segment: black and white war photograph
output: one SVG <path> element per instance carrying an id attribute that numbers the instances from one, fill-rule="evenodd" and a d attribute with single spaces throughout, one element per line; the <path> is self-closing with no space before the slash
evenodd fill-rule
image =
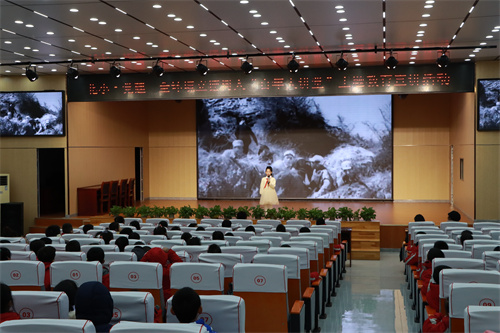
<path id="1" fill-rule="evenodd" d="M 56 136 L 64 135 L 64 121 L 63 92 L 0 92 L 0 136 Z"/>
<path id="2" fill-rule="evenodd" d="M 238 98 L 198 100 L 197 111 L 198 159 L 198 198 L 257 198 L 259 194 L 259 184 L 267 166 L 271 166 L 276 180 L 276 191 L 280 199 L 369 199 L 392 200 L 392 107 L 390 95 L 361 95 L 355 96 Z"/>
<path id="3" fill-rule="evenodd" d="M 483 80 L 478 80 L 477 90 L 478 98 L 478 130 L 483 131 L 500 131 L 500 79 L 487 79 Z"/>

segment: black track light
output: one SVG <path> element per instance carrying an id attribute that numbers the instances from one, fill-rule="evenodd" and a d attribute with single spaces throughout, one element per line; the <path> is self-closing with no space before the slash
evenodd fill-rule
<path id="1" fill-rule="evenodd" d="M 119 67 L 114 64 L 113 64 L 110 69 L 110 73 L 113 77 L 118 78 L 121 76 L 121 71 Z"/>
<path id="2" fill-rule="evenodd" d="M 204 75 L 203 76 L 207 74 L 209 70 L 207 66 L 201 62 L 203 62 L 203 60 L 200 60 L 197 65 L 196 67 L 196 71 L 200 73 L 200 75 Z"/>
<path id="3" fill-rule="evenodd" d="M 246 73 L 244 74 L 249 74 L 253 71 L 254 67 L 253 66 L 248 60 L 248 57 L 242 64 L 240 68 Z"/>
<path id="4" fill-rule="evenodd" d="M 295 60 L 295 56 L 293 56 L 293 57 L 289 62 L 287 65 L 287 67 L 291 73 L 295 73 L 298 72 L 300 66 L 298 62 Z"/>
<path id="5" fill-rule="evenodd" d="M 450 59 L 449 58 L 446 54 L 446 52 L 443 52 L 441 56 L 437 59 L 437 63 L 438 67 L 442 68 L 446 68 L 450 63 Z"/>
<path id="6" fill-rule="evenodd" d="M 394 70 L 398 64 L 398 60 L 392 55 L 392 51 L 390 54 L 390 57 L 385 61 L 385 65 L 387 69 L 392 70 Z"/>
<path id="7" fill-rule="evenodd" d="M 343 54 L 342 52 L 341 55 L 337 62 L 335 64 L 339 71 L 340 70 L 346 70 L 348 66 L 348 62 L 344 59 Z"/>
<path id="8" fill-rule="evenodd" d="M 155 66 L 152 69 L 152 73 L 156 75 L 157 77 L 161 77 L 163 76 L 165 71 L 164 70 L 159 64 L 158 66 L 158 61 Z"/>
<path id="9" fill-rule="evenodd" d="M 32 82 L 36 81 L 38 79 L 38 75 L 36 72 L 36 68 L 37 67 L 29 65 L 31 66 L 26 67 L 26 69 L 25 73 L 27 78 Z"/>
<path id="10" fill-rule="evenodd" d="M 76 80 L 79 76 L 79 72 L 77 68 L 70 65 L 70 68 L 69 66 L 66 74 L 68 78 L 74 79 Z"/>

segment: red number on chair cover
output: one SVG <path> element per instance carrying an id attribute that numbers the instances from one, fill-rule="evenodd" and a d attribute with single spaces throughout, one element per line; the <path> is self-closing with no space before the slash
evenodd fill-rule
<path id="1" fill-rule="evenodd" d="M 71 279 L 76 280 L 77 280 L 81 277 L 81 273 L 77 270 L 72 270 L 70 273 L 70 275 Z"/>
<path id="2" fill-rule="evenodd" d="M 139 279 L 139 274 L 135 272 L 130 272 L 128 275 L 128 279 L 133 282 L 137 282 Z"/>
<path id="3" fill-rule="evenodd" d="M 122 315 L 121 309 L 120 311 L 118 308 L 114 308 L 113 311 L 113 317 L 111 317 L 115 320 L 120 320 Z"/>
<path id="4" fill-rule="evenodd" d="M 22 275 L 19 271 L 15 270 L 13 271 L 12 271 L 10 275 L 13 280 L 18 280 L 20 279 Z"/>
<path id="5" fill-rule="evenodd" d="M 479 303 L 480 306 L 495 306 L 495 302 L 493 300 L 486 298 L 484 299 L 482 299 Z"/>
<path id="6" fill-rule="evenodd" d="M 193 273 L 191 276 L 191 281 L 194 283 L 200 283 L 202 280 L 202 276 L 198 273 Z"/>
<path id="7" fill-rule="evenodd" d="M 20 310 L 19 313 L 21 319 L 33 319 L 34 315 L 32 310 L 29 308 L 24 308 Z"/>
<path id="8" fill-rule="evenodd" d="M 266 280 L 265 277 L 259 275 L 255 277 L 254 281 L 257 286 L 264 286 L 266 284 Z"/>
<path id="9" fill-rule="evenodd" d="M 212 325 L 213 318 L 212 317 L 210 314 L 203 312 L 198 317 L 198 319 L 203 319 L 205 324 L 210 325 L 208 326 Z"/>

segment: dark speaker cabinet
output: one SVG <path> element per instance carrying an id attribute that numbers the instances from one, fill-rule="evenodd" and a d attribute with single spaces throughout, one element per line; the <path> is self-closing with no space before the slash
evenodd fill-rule
<path id="1" fill-rule="evenodd" d="M 2 203 L 0 209 L 0 235 L 4 237 L 9 237 L 24 236 L 24 202 L 12 202 L 10 203 Z"/>

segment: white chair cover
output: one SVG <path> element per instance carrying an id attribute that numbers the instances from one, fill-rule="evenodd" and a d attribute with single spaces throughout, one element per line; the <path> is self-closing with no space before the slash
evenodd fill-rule
<path id="1" fill-rule="evenodd" d="M 472 259 L 472 252 L 468 251 L 458 250 L 442 250 L 445 256 L 445 258 L 461 258 Z"/>
<path id="2" fill-rule="evenodd" d="M 225 247 L 221 248 L 222 253 L 226 253 L 241 254 L 243 258 L 243 263 L 251 263 L 251 260 L 252 262 L 254 256 L 259 252 L 258 248 L 254 246 L 228 246 L 230 247 Z"/>
<path id="3" fill-rule="evenodd" d="M 111 322 L 113 324 L 125 320 L 137 322 L 150 323 L 154 323 L 154 310 L 155 304 L 153 295 L 148 292 L 136 292 L 121 291 L 110 293 L 114 303 L 113 314 Z"/>
<path id="4" fill-rule="evenodd" d="M 50 266 L 50 277 L 51 287 L 53 287 L 63 280 L 69 279 L 75 282 L 79 286 L 84 283 L 90 281 L 95 281 L 102 282 L 102 264 L 96 261 L 91 262 L 73 261 L 63 261 L 59 262 L 53 262 Z"/>
<path id="5" fill-rule="evenodd" d="M 224 290 L 224 266 L 220 263 L 202 263 L 198 262 L 194 263 L 175 263 L 170 266 L 170 284 L 172 289 L 180 289 L 184 287 L 190 287 L 196 290 L 220 291 L 222 294 Z"/>
<path id="6" fill-rule="evenodd" d="M 464 318 L 464 309 L 469 305 L 488 306 L 495 306 L 500 304 L 500 285 L 496 284 L 480 283 L 452 283 L 449 287 L 449 314 L 450 318 Z"/>
<path id="7" fill-rule="evenodd" d="M 268 264 L 285 265 L 287 269 L 288 279 L 300 279 L 300 261 L 299 256 L 295 255 L 285 254 L 258 254 L 254 256 L 253 263 L 256 264 Z"/>
<path id="8" fill-rule="evenodd" d="M 85 261 L 87 260 L 86 253 L 84 252 L 72 252 L 56 251 L 55 257 L 54 261 Z"/>
<path id="9" fill-rule="evenodd" d="M 224 267 L 224 277 L 227 278 L 232 277 L 233 269 L 234 265 L 238 263 L 243 263 L 243 257 L 241 254 L 229 253 L 203 253 L 199 255 L 199 263 L 221 263 Z"/>
<path id="10" fill-rule="evenodd" d="M 36 261 L 37 259 L 36 254 L 32 251 L 11 251 L 11 260 L 25 260 Z M 57 251 L 56 254 L 57 256 Z"/>
<path id="11" fill-rule="evenodd" d="M 484 251 L 482 255 L 482 259 L 484 260 L 485 264 L 485 270 L 498 270 L 497 268 L 497 264 L 500 259 L 500 251 Z"/>
<path id="12" fill-rule="evenodd" d="M 464 313 L 464 333 L 470 333 L 483 332 L 489 329 L 495 331 L 500 332 L 500 306 L 486 306 L 470 305 L 465 308 Z"/>
<path id="13" fill-rule="evenodd" d="M 208 249 L 208 245 L 192 246 L 187 246 L 189 245 L 183 246 L 176 245 L 171 248 L 174 252 L 181 251 L 185 251 L 189 253 L 190 258 L 190 262 L 198 262 L 198 258 L 199 254 L 204 253 L 206 253 Z"/>
<path id="14" fill-rule="evenodd" d="M 260 226 L 258 227 L 261 227 L 261 225 L 270 225 L 274 228 L 276 228 L 280 223 L 281 225 L 281 220 L 267 219 L 263 220 L 257 220 L 256 224 Z"/>
<path id="15" fill-rule="evenodd" d="M 302 247 L 289 247 L 291 248 L 286 247 L 282 248 L 278 248 L 270 248 L 267 254 L 274 255 L 284 254 L 289 255 L 295 255 L 299 257 L 300 270 L 301 269 L 309 269 L 310 267 L 310 259 L 309 255 L 310 253 L 308 248 Z"/>
<path id="16" fill-rule="evenodd" d="M 266 239 L 263 239 L 259 240 L 246 240 L 238 241 L 235 246 L 248 246 L 257 247 L 259 251 L 259 253 L 267 253 L 268 249 L 270 248 L 272 243 L 268 240 Z"/>
<path id="17" fill-rule="evenodd" d="M 43 263 L 39 261 L 15 260 L 10 260 L 6 261 L 0 261 L 0 281 L 10 286 L 21 286 L 44 287 L 45 267 Z"/>
<path id="18" fill-rule="evenodd" d="M 158 263 L 140 262 L 126 262 L 116 261 L 110 264 L 109 269 L 110 287 L 113 288 L 138 289 L 162 289 L 163 273 L 163 269 L 162 265 Z"/>
<path id="19" fill-rule="evenodd" d="M 483 259 L 461 258 L 448 258 L 435 258 L 432 263 L 432 268 L 442 265 L 448 266 L 452 268 L 461 269 L 469 269 L 484 270 L 485 265 Z"/>
<path id="20" fill-rule="evenodd" d="M 111 328 L 110 333 L 207 333 L 208 331 L 204 325 L 193 323 L 185 324 L 163 323 L 145 323 L 135 322 L 121 321 L 120 323 L 116 324 Z"/>
<path id="21" fill-rule="evenodd" d="M 109 266 L 112 262 L 119 261 L 137 261 L 137 256 L 135 253 L 131 252 L 105 252 L 105 261 L 104 266 Z"/>
<path id="22" fill-rule="evenodd" d="M 307 220 L 287 220 L 286 223 L 287 226 L 295 226 L 306 227 L 310 228 L 311 226 L 311 221 Z"/>
<path id="23" fill-rule="evenodd" d="M 197 318 L 203 318 L 205 323 L 215 329 L 219 333 L 245 333 L 245 302 L 241 297 L 230 295 L 209 295 L 200 295 L 201 303 L 203 311 Z M 167 306 L 166 310 L 167 316 L 167 323 L 178 323 L 177 317 L 170 312 L 171 307 L 172 297 L 167 302 Z"/>
<path id="24" fill-rule="evenodd" d="M 243 263 L 241 264 L 235 264 L 233 272 L 233 283 L 235 292 L 250 292 L 273 293 L 288 292 L 288 281 L 287 269 L 285 265 L 261 264 L 249 264 Z"/>
<path id="25" fill-rule="evenodd" d="M 81 251 L 87 253 L 90 248 L 94 247 L 98 247 L 102 248 L 104 252 L 119 252 L 119 250 L 118 246 L 114 245 L 101 244 L 97 245 L 82 245 L 81 247 Z"/>
<path id="26" fill-rule="evenodd" d="M 39 291 L 12 291 L 13 301 L 16 312 L 20 315 L 21 319 L 40 319 L 44 318 L 61 319 L 68 319 L 69 311 L 69 299 L 65 292 Z"/>
<path id="27" fill-rule="evenodd" d="M 89 320 L 67 319 L 61 319 L 57 320 L 51 319 L 32 319 L 30 320 L 12 320 L 4 322 L 0 324 L 0 332 L 5 333 L 24 333 L 28 332 L 45 333 L 63 332 L 66 333 L 95 333 L 96 331 L 93 323 Z"/>
<path id="28" fill-rule="evenodd" d="M 445 298 L 449 297 L 449 287 L 451 283 L 485 283 L 500 284 L 500 272 L 496 271 L 489 271 L 470 269 L 443 269 L 439 274 L 439 298 Z"/>

